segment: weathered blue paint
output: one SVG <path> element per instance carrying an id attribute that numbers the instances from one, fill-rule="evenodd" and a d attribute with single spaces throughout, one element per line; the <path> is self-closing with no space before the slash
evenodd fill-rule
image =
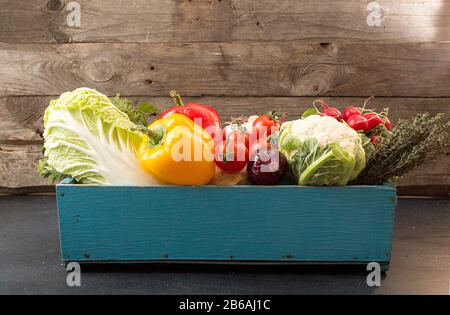
<path id="1" fill-rule="evenodd" d="M 62 255 L 64 261 L 98 262 L 173 261 L 234 261 L 358 263 L 375 261 L 388 264 L 390 257 L 396 198 L 396 189 L 390 186 L 301 187 L 297 186 L 241 186 L 221 187 L 213 186 L 191 187 L 167 186 L 145 187 L 110 187 L 75 185 L 67 181 L 57 186 L 57 193 Z"/>

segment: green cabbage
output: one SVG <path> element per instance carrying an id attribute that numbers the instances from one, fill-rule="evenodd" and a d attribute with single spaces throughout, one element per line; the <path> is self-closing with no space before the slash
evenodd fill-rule
<path id="1" fill-rule="evenodd" d="M 346 125 L 335 120 L 335 118 L 315 116 L 317 115 L 283 124 L 279 138 L 279 150 L 285 155 L 293 174 L 296 178 L 299 185 L 345 185 L 350 181 L 357 177 L 358 175 L 365 166 L 365 153 L 363 148 L 361 139 L 356 132 Z"/>
<path id="2" fill-rule="evenodd" d="M 71 92 L 64 93 L 56 100 L 51 101 L 45 113 L 44 120 L 44 153 L 46 158 L 45 167 L 48 173 L 54 172 L 75 179 L 78 183 L 87 184 L 114 185 L 137 185 L 156 184 L 154 178 L 144 171 L 140 166 L 138 155 L 138 148 L 143 139 L 143 134 L 136 130 L 136 126 L 127 115 L 115 107 L 108 97 L 94 90 L 86 88 L 80 88 Z"/>

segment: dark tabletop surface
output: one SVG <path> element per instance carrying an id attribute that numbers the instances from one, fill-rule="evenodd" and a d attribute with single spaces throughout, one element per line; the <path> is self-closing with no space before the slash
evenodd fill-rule
<path id="1" fill-rule="evenodd" d="M 336 267 L 275 266 L 269 267 L 254 266 L 142 265 L 82 266 L 82 286 L 77 288 L 66 287 L 66 272 L 60 262 L 56 204 L 54 196 L 0 196 L 0 294 L 257 294 L 422 294 L 450 294 L 450 219 L 449 200 L 423 199 L 399 199 L 394 235 L 393 254 L 390 271 L 383 278 L 381 287 L 369 288 L 366 284 L 367 271 L 360 268 Z"/>

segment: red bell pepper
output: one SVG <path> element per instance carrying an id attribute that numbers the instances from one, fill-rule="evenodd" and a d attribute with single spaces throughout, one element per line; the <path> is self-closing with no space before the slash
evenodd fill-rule
<path id="1" fill-rule="evenodd" d="M 164 118 L 172 114 L 176 113 L 181 114 L 189 118 L 199 125 L 209 133 L 210 133 L 213 138 L 215 143 L 221 142 L 223 138 L 222 133 L 222 127 L 219 115 L 217 111 L 213 107 L 196 103 L 192 103 L 184 104 L 180 95 L 177 91 L 171 91 L 170 95 L 174 100 L 176 106 L 170 108 L 166 110 L 162 113 L 160 118 Z"/>

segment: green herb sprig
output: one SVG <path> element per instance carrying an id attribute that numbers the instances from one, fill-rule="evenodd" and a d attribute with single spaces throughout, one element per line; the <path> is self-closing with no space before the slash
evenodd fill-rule
<path id="1" fill-rule="evenodd" d="M 449 135 L 450 123 L 444 120 L 444 114 L 438 114 L 434 116 L 430 116 L 428 112 L 422 114 L 418 114 L 413 118 L 404 120 L 400 120 L 390 136 L 377 146 L 376 150 L 367 161 L 365 168 L 358 177 L 352 184 L 367 185 L 372 185 L 381 184 L 387 182 L 392 182 L 414 169 L 430 161 L 430 154 L 444 152 L 449 143 Z"/>
<path id="2" fill-rule="evenodd" d="M 153 115 L 157 115 L 159 111 L 156 107 L 151 104 L 147 102 L 143 102 L 139 103 L 137 107 L 133 106 L 133 102 L 130 99 L 121 97 L 119 93 L 113 98 L 111 98 L 112 103 L 121 111 L 127 114 L 131 121 L 138 125 L 147 127 L 148 121 L 146 115 L 152 116 Z"/>

